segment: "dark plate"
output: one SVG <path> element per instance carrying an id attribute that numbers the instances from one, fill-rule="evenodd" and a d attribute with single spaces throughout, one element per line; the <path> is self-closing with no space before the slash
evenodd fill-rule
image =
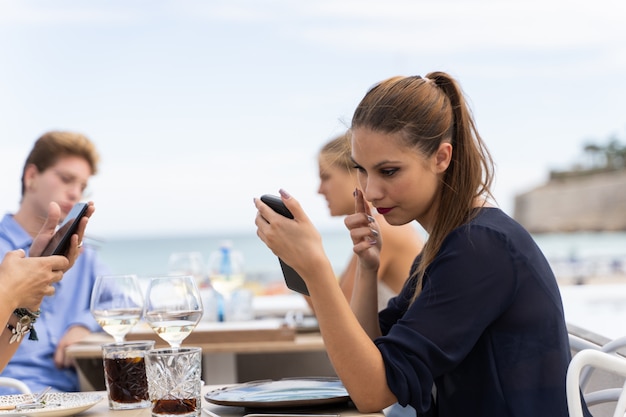
<path id="1" fill-rule="evenodd" d="M 338 378 L 284 378 L 286 379 L 254 381 L 230 386 L 214 390 L 205 394 L 204 398 L 209 402 L 218 405 L 235 406 L 251 408 L 315 406 L 347 402 L 349 399 L 349 395 Z"/>

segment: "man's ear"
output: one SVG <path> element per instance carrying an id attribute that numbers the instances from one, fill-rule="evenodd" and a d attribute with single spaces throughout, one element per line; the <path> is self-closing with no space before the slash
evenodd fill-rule
<path id="1" fill-rule="evenodd" d="M 24 184 L 25 190 L 29 190 L 34 184 L 35 179 L 39 171 L 35 164 L 29 164 L 25 167 L 24 172 Z"/>
<path id="2" fill-rule="evenodd" d="M 435 173 L 442 173 L 446 171 L 450 164 L 452 156 L 453 149 L 451 144 L 447 142 L 444 142 L 440 144 L 438 149 L 435 155 Z"/>

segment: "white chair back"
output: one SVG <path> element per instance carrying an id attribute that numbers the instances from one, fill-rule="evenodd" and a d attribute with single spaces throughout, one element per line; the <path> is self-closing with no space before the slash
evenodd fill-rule
<path id="1" fill-rule="evenodd" d="M 584 417 L 581 401 L 581 382 L 586 382 L 581 380 L 584 370 L 593 369 L 600 369 L 604 371 L 626 377 L 626 358 L 595 349 L 584 349 L 574 355 L 569 365 L 567 373 L 566 385 L 567 399 L 570 417 Z M 584 395 L 588 406 L 602 402 L 617 401 L 613 417 L 623 417 L 626 412 L 626 382 L 622 388 L 614 388 L 597 391 L 590 393 Z"/>
<path id="2" fill-rule="evenodd" d="M 0 386 L 9 387 L 19 390 L 21 393 L 26 394 L 31 394 L 31 391 L 27 385 L 21 381 L 18 380 L 13 378 L 5 377 L 0 377 Z"/>

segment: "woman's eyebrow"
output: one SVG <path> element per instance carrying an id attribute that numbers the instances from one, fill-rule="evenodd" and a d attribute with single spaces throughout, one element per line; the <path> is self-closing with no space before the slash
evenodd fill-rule
<path id="1" fill-rule="evenodd" d="M 396 165 L 400 164 L 400 161 L 386 160 L 384 160 L 374 165 L 374 168 L 377 169 L 385 165 Z"/>
<path id="2" fill-rule="evenodd" d="M 381 168 L 380 167 L 388 164 L 397 165 L 401 164 L 401 161 L 385 160 L 384 160 L 377 163 L 372 167 L 375 169 Z M 351 162 L 355 164 L 357 166 L 361 166 L 351 155 L 349 158 Z"/>

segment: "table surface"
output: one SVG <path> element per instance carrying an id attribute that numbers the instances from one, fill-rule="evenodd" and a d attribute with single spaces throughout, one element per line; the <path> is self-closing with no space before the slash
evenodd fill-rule
<path id="1" fill-rule="evenodd" d="M 80 414 L 80 416 L 89 417 L 151 417 L 151 412 L 149 408 L 130 410 L 109 410 L 107 395 L 105 391 L 97 391 L 102 395 L 103 399 L 91 408 Z M 223 387 L 222 385 L 210 385 L 203 387 L 202 394 L 202 403 L 203 411 L 200 417 L 243 417 L 251 412 L 245 408 L 221 406 L 210 403 L 204 399 L 204 395 L 209 391 Z M 364 414 L 358 412 L 350 402 L 340 406 L 331 408 L 324 407 L 319 414 L 314 415 L 310 414 L 310 409 L 306 411 L 308 416 L 330 417 L 332 415 L 338 415 L 341 417 L 384 417 L 384 412 Z M 285 413 L 285 411 L 280 409 L 266 409 L 263 414 L 277 413 L 272 415 L 278 417 L 278 414 Z M 206 412 L 205 410 L 209 410 L 212 414 Z"/>
<path id="2" fill-rule="evenodd" d="M 200 323 L 183 343 L 183 346 L 197 346 L 203 349 L 203 374 L 207 384 L 228 384 L 250 379 L 273 379 L 291 376 L 303 376 L 302 373 L 317 372 L 316 375 L 323 376 L 334 373 L 325 352 L 325 346 L 319 331 L 297 332 L 293 328 L 284 328 L 278 321 L 264 320 L 256 320 L 249 322 L 217 323 Z M 95 333 L 90 335 L 83 341 L 65 348 L 67 356 L 73 358 L 79 371 L 81 390 L 87 391 L 104 389 L 102 363 L 102 344 L 113 342 L 113 338 L 105 333 Z M 142 339 L 154 340 L 156 347 L 168 346 L 146 325 L 135 329 L 127 339 L 135 340 Z M 248 356 L 254 354 L 270 355 L 257 368 L 256 364 L 239 366 L 237 357 L 241 355 Z M 294 364 L 303 360 L 307 361 L 305 365 L 294 370 Z M 279 363 L 275 368 L 266 364 Z M 278 359 L 276 355 L 287 355 Z"/>
<path id="3" fill-rule="evenodd" d="M 325 351 L 324 342 L 319 332 L 303 333 L 296 333 L 292 338 L 284 340 L 256 340 L 252 338 L 242 341 L 230 341 L 220 342 L 216 341 L 202 342 L 202 332 L 194 329 L 195 337 L 193 342 L 184 341 L 183 346 L 200 346 L 205 353 L 273 353 Z M 66 350 L 67 356 L 79 359 L 90 358 L 102 358 L 101 344 L 110 343 L 114 340 L 106 334 L 91 334 L 82 342 L 69 346 Z M 150 334 L 146 333 L 144 339 L 155 340 L 157 346 L 166 346 L 155 333 Z"/>

